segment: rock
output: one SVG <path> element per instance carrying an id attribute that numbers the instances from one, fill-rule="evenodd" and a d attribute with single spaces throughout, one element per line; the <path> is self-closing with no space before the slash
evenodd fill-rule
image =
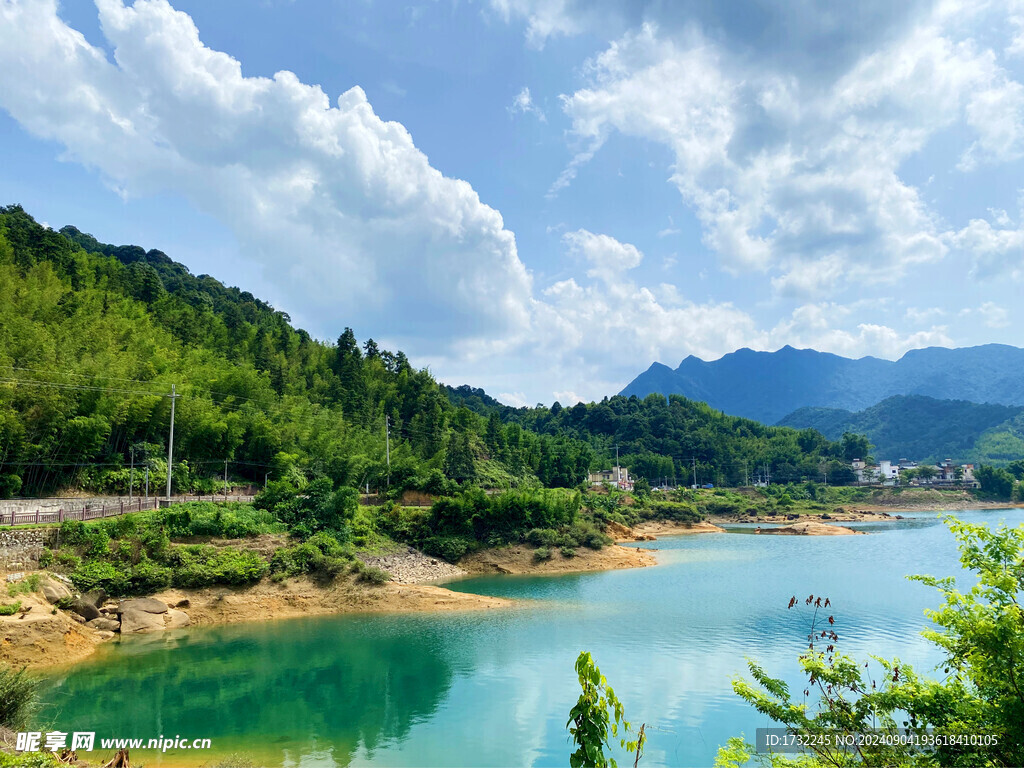
<path id="1" fill-rule="evenodd" d="M 6 576 L 6 581 L 9 583 L 14 583 L 22 580 L 25 576 L 25 572 L 17 572 L 15 573 L 11 573 Z M 18 566 L 22 565 L 20 563 L 12 565 Z"/>
<path id="2" fill-rule="evenodd" d="M 799 516 L 796 514 L 787 514 L 786 519 L 789 520 L 794 520 L 798 519 Z"/>
<path id="3" fill-rule="evenodd" d="M 122 611 L 120 628 L 122 635 L 160 631 L 164 630 L 164 616 L 160 613 L 154 613 L 143 610 L 129 608 Z"/>
<path id="4" fill-rule="evenodd" d="M 111 631 L 102 630 L 97 633 L 100 640 L 107 640 L 115 637 L 115 633 Z"/>
<path id="5" fill-rule="evenodd" d="M 70 598 L 73 594 L 62 584 L 52 579 L 48 579 L 41 584 L 41 590 L 45 598 L 51 605 L 55 605 L 58 601 Z"/>
<path id="6" fill-rule="evenodd" d="M 70 610 L 75 614 L 82 617 L 86 622 L 101 617 L 98 608 L 90 602 L 86 601 L 80 597 L 75 599 L 71 606 Z"/>
<path id="7" fill-rule="evenodd" d="M 827 513 L 823 513 L 821 516 L 821 519 L 826 519 L 824 520 L 832 519 L 832 516 Z"/>
<path id="8" fill-rule="evenodd" d="M 75 613 L 71 613 L 71 618 L 75 621 L 81 624 L 85 624 L 86 620 L 81 616 Z"/>
<path id="9" fill-rule="evenodd" d="M 81 595 L 81 600 L 89 603 L 98 609 L 107 601 L 107 593 L 101 588 L 97 588 Z"/>
<path id="10" fill-rule="evenodd" d="M 116 632 L 120 630 L 120 622 L 109 618 L 100 617 L 86 622 L 86 626 L 99 630 L 105 631 Z"/>
<path id="11" fill-rule="evenodd" d="M 190 618 L 187 613 L 179 610 L 169 609 L 164 616 L 166 628 L 173 629 L 184 627 L 190 625 Z"/>
<path id="12" fill-rule="evenodd" d="M 174 607 L 178 609 L 186 608 L 190 607 L 190 600 L 187 598 L 180 600 L 176 603 Z"/>
<path id="13" fill-rule="evenodd" d="M 154 598 L 133 598 L 135 599 L 124 600 L 119 604 L 118 611 L 123 614 L 129 611 L 138 611 L 153 614 L 162 614 L 167 612 L 168 606 L 161 601 Z"/>

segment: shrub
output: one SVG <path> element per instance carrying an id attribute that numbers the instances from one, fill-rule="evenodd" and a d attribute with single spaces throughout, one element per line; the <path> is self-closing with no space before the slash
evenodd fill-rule
<path id="1" fill-rule="evenodd" d="M 597 528 L 592 522 L 584 520 L 577 520 L 569 529 L 567 533 L 567 540 L 563 546 L 583 546 L 591 549 L 598 550 L 607 545 L 614 543 L 612 539 Z"/>
<path id="2" fill-rule="evenodd" d="M 560 544 L 562 537 L 558 532 L 550 529 L 533 528 L 526 536 L 526 541 L 539 547 L 556 547 Z"/>
<path id="3" fill-rule="evenodd" d="M 58 536 L 58 540 L 61 545 L 73 546 L 77 546 L 85 543 L 86 528 L 83 522 L 75 520 L 66 520 L 60 526 Z"/>
<path id="4" fill-rule="evenodd" d="M 40 568 L 48 568 L 54 563 L 54 554 L 52 550 L 44 547 L 39 558 L 39 564 Z"/>
<path id="5" fill-rule="evenodd" d="M 172 585 L 172 570 L 149 560 L 143 560 L 131 568 L 128 573 L 124 588 L 126 594 L 146 594 L 163 590 Z"/>
<path id="6" fill-rule="evenodd" d="M 305 573 L 318 573 L 332 578 L 344 572 L 352 556 L 350 550 L 340 543 L 329 533 L 319 532 L 303 542 L 290 547 L 284 547 L 277 550 L 271 559 L 270 570 L 275 574 L 279 573 L 289 577 Z"/>
<path id="7" fill-rule="evenodd" d="M 681 522 L 698 522 L 703 519 L 694 504 L 687 502 L 658 501 L 649 503 L 647 513 L 650 517 L 659 518 Z M 710 500 L 717 504 L 719 499 Z"/>
<path id="8" fill-rule="evenodd" d="M 121 595 L 126 594 L 129 577 L 128 573 L 109 562 L 101 561 L 89 561 L 80 564 L 70 575 L 71 581 L 79 591 L 86 592 L 98 588 L 103 588 L 109 595 Z"/>
<path id="9" fill-rule="evenodd" d="M 28 676 L 24 668 L 16 671 L 4 664 L 0 669 L 0 725 L 15 731 L 26 730 L 37 708 L 39 684 L 38 679 Z"/>
<path id="10" fill-rule="evenodd" d="M 475 541 L 469 538 L 460 536 L 432 536 L 423 543 L 423 551 L 427 554 L 439 557 L 451 563 L 456 563 L 469 551 L 475 547 Z"/>
<path id="11" fill-rule="evenodd" d="M 373 566 L 366 566 L 360 563 L 362 567 L 358 568 L 358 581 L 368 583 L 374 585 L 381 585 L 391 580 L 391 577 L 388 572 L 380 568 Z"/>
<path id="12" fill-rule="evenodd" d="M 76 570 L 81 564 L 81 558 L 71 552 L 63 551 L 54 552 L 54 564 L 60 571 L 69 572 Z"/>
<path id="13" fill-rule="evenodd" d="M 568 547 L 562 547 L 560 551 L 562 556 L 565 558 L 572 558 L 576 556 L 576 552 L 574 548 Z"/>
<path id="14" fill-rule="evenodd" d="M 9 616 L 15 614 L 22 608 L 22 601 L 16 601 L 15 603 L 7 604 L 0 604 L 0 616 Z"/>
<path id="15" fill-rule="evenodd" d="M 534 551 L 533 556 L 534 561 L 539 562 L 550 560 L 552 556 L 551 550 L 547 547 L 542 546 Z"/>

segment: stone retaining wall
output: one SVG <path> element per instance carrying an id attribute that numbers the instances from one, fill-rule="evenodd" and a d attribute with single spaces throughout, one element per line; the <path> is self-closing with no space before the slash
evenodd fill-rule
<path id="1" fill-rule="evenodd" d="M 49 546 L 53 543 L 56 535 L 56 529 L 50 528 L 34 528 L 30 529 L 0 529 L 0 568 L 10 571 L 37 569 L 40 555 L 44 547 Z"/>

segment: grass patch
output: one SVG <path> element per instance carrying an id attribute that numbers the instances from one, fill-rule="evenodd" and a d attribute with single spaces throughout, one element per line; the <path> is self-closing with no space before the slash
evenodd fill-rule
<path id="1" fill-rule="evenodd" d="M 20 581 L 9 583 L 7 587 L 8 595 L 12 597 L 36 592 L 40 589 L 41 579 L 41 575 L 37 573 L 33 573 Z"/>
<path id="2" fill-rule="evenodd" d="M 0 616 L 10 616 L 20 611 L 22 604 L 21 600 L 14 603 L 6 604 L 0 604 Z"/>

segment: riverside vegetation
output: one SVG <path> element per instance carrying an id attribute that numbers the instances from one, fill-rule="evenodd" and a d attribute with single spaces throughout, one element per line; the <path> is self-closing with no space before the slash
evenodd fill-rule
<path id="1" fill-rule="evenodd" d="M 926 612 L 937 628 L 923 630 L 923 636 L 943 650 L 942 680 L 925 677 L 899 660 L 873 656 L 867 662 L 840 653 L 833 606 L 824 596 L 792 597 L 787 609 L 804 608 L 810 612 L 806 651 L 798 658 L 807 682 L 795 696 L 786 681 L 774 678 L 755 661 L 747 662 L 752 679 L 735 679 L 732 686 L 737 695 L 808 746 L 801 753 L 760 752 L 742 737 L 733 737 L 718 750 L 715 768 L 740 768 L 751 763 L 772 768 L 816 768 L 852 766 L 1005 767 L 1024 765 L 1024 625 L 1020 600 L 1024 594 L 1024 527 L 991 529 L 983 525 L 970 525 L 948 515 L 946 522 L 959 543 L 961 565 L 977 580 L 968 591 L 959 590 L 953 577 L 911 576 L 907 577 L 937 589 L 943 601 L 939 608 Z M 609 735 L 616 735 L 615 725 L 630 732 L 624 709 L 587 653 L 581 653 L 576 666 L 584 692 L 570 714 L 569 731 L 578 747 L 571 765 L 614 766 Z M 836 736 L 879 733 L 878 741 L 852 744 Z M 643 740 L 627 743 L 623 738 L 621 746 L 641 759 Z M 899 735 L 920 738 L 917 744 Z"/>

